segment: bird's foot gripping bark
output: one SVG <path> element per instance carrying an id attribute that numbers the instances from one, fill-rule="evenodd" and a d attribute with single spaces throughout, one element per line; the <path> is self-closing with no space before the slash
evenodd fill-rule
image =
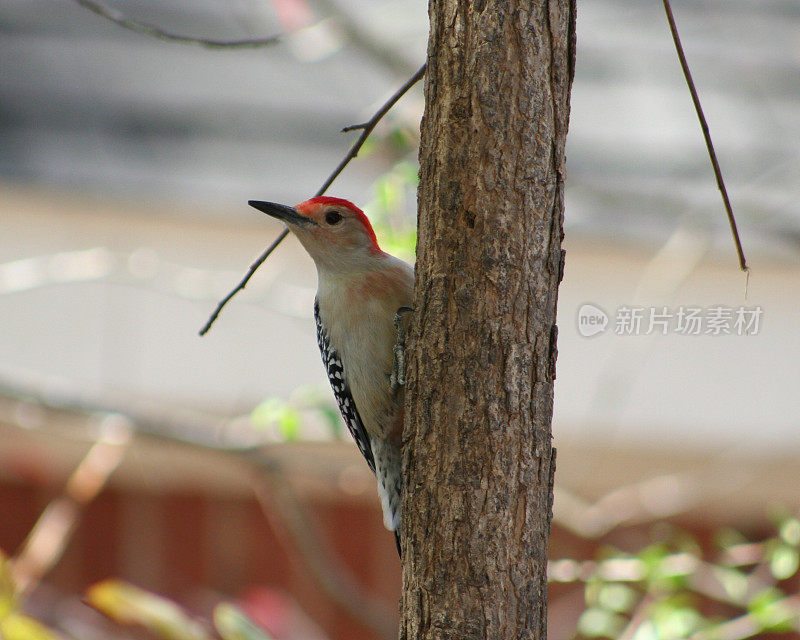
<path id="1" fill-rule="evenodd" d="M 390 386 L 393 394 L 401 387 L 405 385 L 405 342 L 407 330 L 402 319 L 406 313 L 413 311 L 411 307 L 403 306 L 397 310 L 394 319 L 394 325 L 396 332 L 396 342 L 393 348 L 394 355 L 393 370 L 390 379 Z"/>

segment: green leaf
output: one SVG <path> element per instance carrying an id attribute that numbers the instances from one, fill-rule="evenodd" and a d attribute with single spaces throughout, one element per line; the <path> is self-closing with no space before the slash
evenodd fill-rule
<path id="1" fill-rule="evenodd" d="M 580 617 L 578 623 L 578 629 L 581 634 L 587 637 L 602 637 L 615 638 L 624 627 L 626 622 L 625 618 L 619 615 L 600 608 L 590 607 L 583 612 Z"/>
<path id="2" fill-rule="evenodd" d="M 727 527 L 722 529 L 715 534 L 715 542 L 722 550 L 735 546 L 748 543 L 749 542 L 741 533 L 730 527 Z"/>
<path id="3" fill-rule="evenodd" d="M 278 423 L 278 428 L 279 432 L 285 441 L 295 441 L 299 439 L 301 427 L 301 419 L 299 413 L 290 407 L 286 407 L 280 417 Z"/>
<path id="4" fill-rule="evenodd" d="M 403 153 L 415 148 L 416 146 L 416 141 L 413 136 L 409 135 L 409 131 L 405 128 L 401 127 L 394 127 L 389 133 L 387 140 L 396 152 Z"/>
<path id="5" fill-rule="evenodd" d="M 621 613 L 630 611 L 640 598 L 639 593 L 634 589 L 628 585 L 619 583 L 608 583 L 600 586 L 597 595 L 597 602 L 600 607 L 609 611 Z"/>
<path id="6" fill-rule="evenodd" d="M 798 548 L 787 545 L 777 545 L 772 551 L 770 558 L 770 570 L 773 576 L 778 580 L 785 580 L 791 577 L 797 572 L 800 561 L 798 557 Z"/>
<path id="7" fill-rule="evenodd" d="M 793 546 L 800 546 L 800 520 L 796 518 L 788 518 L 781 523 L 779 527 L 779 534 L 781 539 L 787 544 Z"/>
<path id="8" fill-rule="evenodd" d="M 750 613 L 754 613 L 767 607 L 782 599 L 783 595 L 781 591 L 774 587 L 768 587 L 755 594 L 748 604 L 748 610 Z"/>
<path id="9" fill-rule="evenodd" d="M 251 421 L 256 428 L 266 429 L 278 421 L 286 403 L 281 398 L 273 397 L 265 400 L 255 407 L 251 413 Z"/>
<path id="10" fill-rule="evenodd" d="M 746 575 L 736 569 L 722 566 L 717 566 L 712 569 L 714 575 L 720 583 L 728 596 L 733 600 L 738 602 L 744 599 L 747 593 L 748 587 L 748 581 Z"/>
<path id="11" fill-rule="evenodd" d="M 598 579 L 594 578 L 591 578 L 586 581 L 584 589 L 584 598 L 587 606 L 592 607 L 597 605 L 599 601 L 599 593 L 605 583 Z"/>
<path id="12" fill-rule="evenodd" d="M 662 640 L 659 636 L 656 627 L 652 621 L 646 620 L 636 630 L 632 636 L 632 640 Z"/>
<path id="13" fill-rule="evenodd" d="M 408 162 L 400 162 L 395 167 L 395 172 L 399 177 L 407 186 L 416 187 L 419 183 L 419 168 L 416 163 Z"/>
<path id="14" fill-rule="evenodd" d="M 33 619 L 25 615 L 15 612 L 11 612 L 0 619 L 0 637 L 4 640 L 62 640 L 62 637 L 54 631 Z"/>
<path id="15" fill-rule="evenodd" d="M 332 433 L 336 436 L 341 436 L 343 431 L 342 428 L 342 423 L 340 413 L 334 408 L 326 406 L 321 406 L 318 410 L 324 418 Z"/>
<path id="16" fill-rule="evenodd" d="M 253 622 L 238 608 L 228 603 L 221 603 L 215 607 L 213 616 L 216 629 L 220 635 L 225 640 L 272 640 L 272 637 L 268 634 L 260 627 Z"/>
<path id="17" fill-rule="evenodd" d="M 399 207 L 401 200 L 401 188 L 390 174 L 377 180 L 375 184 L 375 193 L 378 205 L 382 209 L 384 213 L 394 211 Z"/>
<path id="18" fill-rule="evenodd" d="M 267 398 L 251 412 L 251 421 L 256 428 L 266 429 L 274 425 L 280 436 L 286 441 L 294 441 L 299 439 L 302 423 L 300 413 L 287 402 L 279 398 Z"/>
<path id="19" fill-rule="evenodd" d="M 648 546 L 639 551 L 636 555 L 642 561 L 643 561 L 650 571 L 651 572 L 657 572 L 662 562 L 669 554 L 669 550 L 665 544 L 661 543 L 657 543 Z"/>
<path id="20" fill-rule="evenodd" d="M 377 178 L 373 184 L 373 199 L 364 207 L 379 238 L 381 246 L 387 251 L 404 259 L 413 260 L 416 242 L 416 226 L 411 218 L 405 215 L 406 203 L 418 181 L 418 164 L 409 162 L 399 162 L 390 170 Z"/>
<path id="21" fill-rule="evenodd" d="M 685 588 L 688 577 L 696 565 L 695 560 L 690 554 L 671 554 L 667 545 L 661 543 L 657 543 L 642 550 L 638 555 L 647 568 L 647 580 L 650 590 L 670 592 Z"/>
<path id="22" fill-rule="evenodd" d="M 786 603 L 784 594 L 778 589 L 774 587 L 770 587 L 757 594 L 748 605 L 748 610 L 753 616 L 762 631 L 784 632 L 792 629 L 792 622 L 798 618 L 797 612 Z"/>
<path id="23" fill-rule="evenodd" d="M 375 140 L 373 136 L 369 136 L 365 141 L 359 151 L 359 157 L 365 157 L 369 155 L 375 151 L 377 145 Z"/>
<path id="24" fill-rule="evenodd" d="M 0 550 L 0 619 L 7 615 L 16 608 L 16 595 L 15 586 L 10 566 L 4 553 Z"/>
<path id="25" fill-rule="evenodd" d="M 124 582 L 115 580 L 106 580 L 91 587 L 86 596 L 87 603 L 120 624 L 127 625 L 140 625 L 157 637 L 166 640 L 210 640 L 211 637 L 200 623 L 192 618 L 175 603 L 165 598 L 156 595 Z"/>
<path id="26" fill-rule="evenodd" d="M 689 637 L 705 626 L 705 619 L 694 607 L 689 604 L 687 596 L 683 593 L 681 596 L 668 598 L 658 603 L 654 608 L 651 617 L 659 640 L 681 640 Z"/>

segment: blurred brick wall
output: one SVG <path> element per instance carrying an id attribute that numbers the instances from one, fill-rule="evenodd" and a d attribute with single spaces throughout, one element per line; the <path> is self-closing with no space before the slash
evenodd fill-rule
<path id="1" fill-rule="evenodd" d="M 374 635 L 336 608 L 301 563 L 293 561 L 294 552 L 286 549 L 269 524 L 256 500 L 196 493 L 171 494 L 135 493 L 113 489 L 105 491 L 87 508 L 71 542 L 59 564 L 47 578 L 48 583 L 68 593 L 81 594 L 94 582 L 113 577 L 127 580 L 139 586 L 190 605 L 210 591 L 234 598 L 246 595 L 261 585 L 291 594 L 303 610 L 334 640 L 372 640 Z M 375 505 L 342 503 L 309 505 L 310 515 L 319 524 L 338 554 L 338 559 L 349 568 L 366 591 L 386 599 L 388 611 L 395 611 L 400 591 L 400 568 L 392 537 L 383 527 Z M 58 494 L 30 484 L 0 484 L 0 549 L 13 556 L 49 500 Z"/>

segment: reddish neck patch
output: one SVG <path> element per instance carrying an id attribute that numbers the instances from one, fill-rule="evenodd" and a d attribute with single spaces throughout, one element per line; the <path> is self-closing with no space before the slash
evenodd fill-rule
<path id="1" fill-rule="evenodd" d="M 377 254 L 383 253 L 377 242 L 377 238 L 369 220 L 362 210 L 348 200 L 340 198 L 325 196 L 320 196 L 308 200 L 307 203 L 311 204 L 341 206 L 352 212 L 361 223 L 371 241 L 370 252 Z"/>

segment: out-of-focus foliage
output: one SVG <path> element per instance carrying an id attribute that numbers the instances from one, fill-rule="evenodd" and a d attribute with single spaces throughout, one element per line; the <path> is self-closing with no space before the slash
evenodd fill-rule
<path id="1" fill-rule="evenodd" d="M 18 612 L 10 612 L 0 620 L 0 637 L 4 640 L 62 640 L 62 636 L 30 617 Z"/>
<path id="2" fill-rule="evenodd" d="M 16 593 L 11 568 L 5 555 L 0 550 L 0 637 L 4 640 L 61 640 L 61 636 L 51 629 L 19 611 L 18 606 L 19 600 Z"/>
<path id="3" fill-rule="evenodd" d="M 401 125 L 389 129 L 381 135 L 373 134 L 362 149 L 361 155 L 388 156 L 392 163 L 391 168 L 376 179 L 372 186 L 374 198 L 363 207 L 376 231 L 380 245 L 384 250 L 413 264 L 415 260 L 416 232 L 416 194 L 418 182 L 418 165 L 416 159 L 419 132 Z"/>
<path id="4" fill-rule="evenodd" d="M 258 430 L 274 430 L 278 440 L 289 442 L 304 439 L 304 426 L 310 422 L 306 419 L 312 416 L 317 416 L 335 437 L 341 437 L 343 425 L 336 407 L 328 391 L 309 387 L 300 387 L 287 399 L 276 397 L 267 398 L 254 408 L 250 415 L 250 421 Z"/>
<path id="5" fill-rule="evenodd" d="M 91 587 L 86 594 L 86 602 L 93 607 L 121 625 L 138 625 L 143 627 L 156 637 L 166 640 L 210 640 L 211 636 L 205 630 L 201 623 L 184 612 L 176 603 L 123 582 L 115 580 L 107 580 Z"/>
<path id="6" fill-rule="evenodd" d="M 213 625 L 190 614 L 173 601 L 118 580 L 108 580 L 92 585 L 85 597 L 86 604 L 98 610 L 119 625 L 140 627 L 157 640 L 255 640 L 272 640 L 271 636 L 247 617 L 245 613 L 232 604 L 223 602 L 216 606 L 213 613 Z M 10 563 L 5 555 L 0 550 L 0 639 L 5 640 L 67 640 L 64 636 L 19 610 L 21 599 L 16 591 Z"/>
<path id="7" fill-rule="evenodd" d="M 730 528 L 719 531 L 709 549 L 685 532 L 665 523 L 654 525 L 651 543 L 637 551 L 624 551 L 608 546 L 602 547 L 593 560 L 562 559 L 549 562 L 549 582 L 571 585 L 583 592 L 585 608 L 576 614 L 573 639 L 606 638 L 633 640 L 739 640 L 800 631 L 800 594 L 796 593 L 800 576 L 797 557 L 800 552 L 800 518 L 785 515 L 777 521 L 774 535 L 755 543 Z M 90 587 L 84 601 L 119 625 L 138 627 L 157 640 L 271 640 L 270 635 L 233 604 L 223 603 L 216 606 L 212 621 L 202 620 L 170 600 L 119 580 L 107 580 Z M 21 611 L 24 600 L 15 590 L 11 563 L 0 552 L 0 637 L 4 640 L 65 640 L 73 636 L 62 635 Z"/>
<path id="8" fill-rule="evenodd" d="M 217 606 L 214 611 L 214 623 L 217 631 L 224 640 L 271 640 L 271 636 L 267 635 L 264 630 L 257 626 L 238 608 L 228 603 L 222 603 Z"/>
<path id="9" fill-rule="evenodd" d="M 290 403 L 274 396 L 263 401 L 251 412 L 251 419 L 256 428 L 267 428 L 273 425 L 281 435 L 283 440 L 293 441 L 298 439 L 301 422 L 300 410 Z"/>
<path id="10" fill-rule="evenodd" d="M 210 630 L 210 625 L 193 617 L 172 601 L 123 582 L 115 580 L 109 580 L 97 584 L 90 588 L 86 597 L 86 602 L 121 625 L 135 625 L 143 628 L 156 639 L 163 640 L 211 640 L 216 637 Z M 214 609 L 213 620 L 215 629 L 221 640 L 271 640 L 270 636 L 247 617 L 241 610 L 229 603 L 221 603 Z"/>
<path id="11" fill-rule="evenodd" d="M 776 535 L 761 542 L 749 542 L 740 533 L 727 529 L 718 535 L 714 549 L 709 552 L 686 533 L 673 529 L 659 540 L 632 554 L 605 547 L 594 561 L 559 560 L 550 563 L 550 580 L 554 582 L 583 582 L 586 607 L 579 617 L 574 638 L 623 638 L 634 640 L 741 640 L 769 633 L 800 632 L 800 595 L 796 594 L 800 545 L 800 520 L 793 516 L 779 520 Z"/>
<path id="12" fill-rule="evenodd" d="M 11 611 L 15 608 L 16 602 L 16 598 L 13 579 L 9 565 L 6 556 L 0 550 L 0 619 L 2 619 Z"/>
<path id="13" fill-rule="evenodd" d="M 384 250 L 413 264 L 415 259 L 416 231 L 415 217 L 408 213 L 416 210 L 416 189 L 418 182 L 418 168 L 415 162 L 402 161 L 398 163 L 389 171 L 377 179 L 373 186 L 374 197 L 364 208 L 374 227 Z"/>

